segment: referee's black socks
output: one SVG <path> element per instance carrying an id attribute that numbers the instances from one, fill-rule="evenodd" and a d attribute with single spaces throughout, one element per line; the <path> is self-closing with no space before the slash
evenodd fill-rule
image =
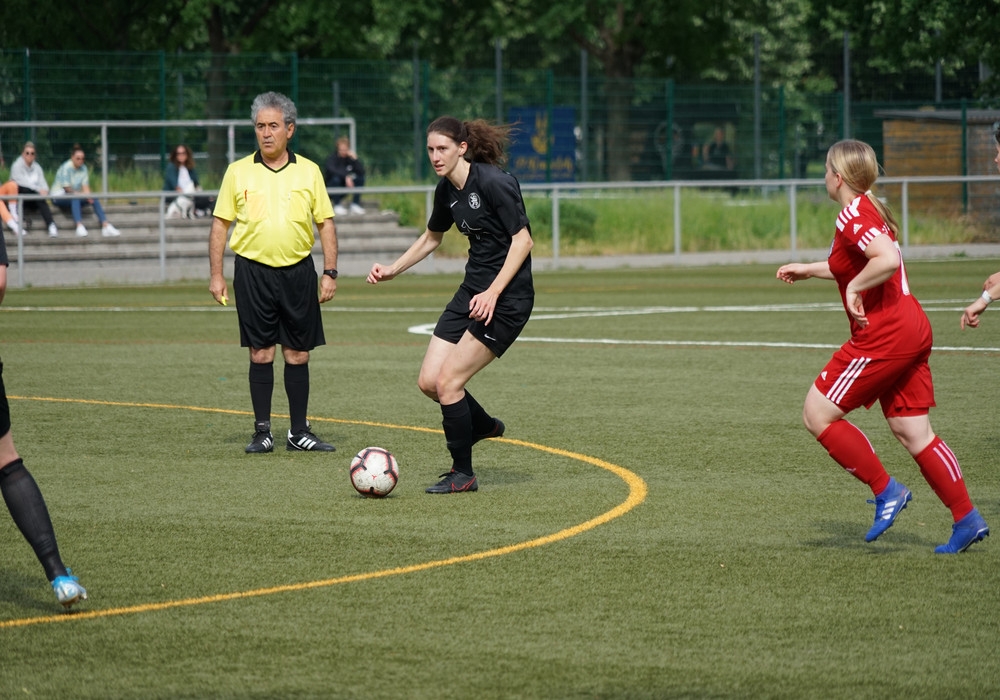
<path id="1" fill-rule="evenodd" d="M 306 431 L 308 427 L 307 414 L 309 397 L 310 377 L 308 363 L 299 365 L 291 365 L 286 363 L 284 367 L 284 385 L 288 400 L 291 431 L 293 435 Z"/>
<path id="2" fill-rule="evenodd" d="M 251 400 L 256 423 L 270 422 L 274 381 L 273 363 L 251 363 L 249 369 L 249 384 Z"/>

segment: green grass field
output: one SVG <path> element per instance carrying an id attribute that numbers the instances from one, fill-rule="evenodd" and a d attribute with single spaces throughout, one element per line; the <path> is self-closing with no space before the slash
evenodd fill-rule
<path id="1" fill-rule="evenodd" d="M 476 398 L 507 423 L 507 436 L 475 447 L 479 493 L 429 497 L 422 490 L 448 468 L 438 409 L 414 385 L 427 337 L 409 329 L 433 322 L 459 280 L 454 276 L 411 276 L 374 288 L 347 278 L 324 314 L 328 345 L 313 353 L 310 413 L 316 433 L 339 446 L 334 455 L 288 453 L 248 456 L 242 452 L 251 432 L 246 350 L 239 348 L 235 309 L 215 306 L 204 284 L 142 288 L 11 289 L 0 312 L 0 344 L 18 448 L 45 493 L 64 556 L 91 596 L 69 615 L 60 611 L 35 559 L 8 516 L 0 518 L 0 698 L 867 698 L 996 698 L 1000 546 L 993 536 L 958 557 L 932 553 L 950 534 L 951 519 L 876 411 L 853 414 L 893 474 L 913 490 L 913 502 L 879 542 L 863 543 L 873 512 L 867 489 L 841 470 L 800 425 L 801 404 L 809 384 L 848 331 L 833 283 L 780 284 L 769 266 L 732 267 L 538 273 L 536 309 L 521 341 L 469 385 Z M 979 330 L 960 332 L 959 314 L 1000 260 L 910 263 L 911 284 L 935 328 L 936 429 L 959 456 L 974 501 L 997 533 L 1000 526 L 1000 434 L 995 413 L 1000 355 L 1000 311 L 988 311 Z M 350 457 L 367 444 L 388 447 L 400 460 L 401 482 L 389 499 L 357 497 L 347 480 Z M 287 430 L 280 361 L 276 367 L 275 433 Z"/>

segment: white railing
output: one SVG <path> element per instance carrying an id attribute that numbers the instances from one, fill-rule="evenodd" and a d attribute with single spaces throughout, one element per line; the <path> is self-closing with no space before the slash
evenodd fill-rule
<path id="1" fill-rule="evenodd" d="M 552 268 L 559 267 L 560 249 L 560 206 L 564 197 L 578 199 L 581 193 L 647 190 L 660 190 L 673 194 L 673 219 L 672 224 L 673 254 L 679 261 L 683 250 L 684 232 L 682 228 L 682 191 L 686 189 L 716 190 L 737 188 L 742 191 L 779 192 L 786 189 L 789 212 L 789 252 L 793 254 L 798 250 L 797 196 L 801 190 L 813 190 L 824 187 L 823 181 L 814 179 L 792 180 L 745 180 L 681 181 L 578 183 L 527 183 L 521 186 L 523 191 L 547 194 L 551 198 L 552 218 Z M 881 178 L 878 186 L 897 185 L 901 188 L 900 201 L 891 203 L 899 217 L 901 230 L 900 243 L 905 252 L 909 246 L 910 206 L 910 189 L 913 185 L 951 183 L 992 183 L 1000 186 L 1000 176 L 924 176 L 912 177 Z M 173 191 L 138 191 L 132 192 L 99 193 L 66 195 L 66 198 L 96 197 L 102 200 L 158 200 L 159 258 L 161 280 L 167 280 L 166 198 L 177 196 Z M 424 185 L 363 187 L 357 190 L 365 195 L 423 193 L 427 219 L 431 213 L 435 184 Z M 24 239 L 16 236 L 18 284 L 24 286 Z M 8 200 L 29 201 L 43 198 L 36 195 L 11 195 Z M 329 188 L 330 194 L 348 194 L 356 191 L 345 188 Z M 998 196 L 992 210 L 1000 212 L 1000 193 Z M 201 194 L 218 195 L 217 191 L 206 191 Z"/>

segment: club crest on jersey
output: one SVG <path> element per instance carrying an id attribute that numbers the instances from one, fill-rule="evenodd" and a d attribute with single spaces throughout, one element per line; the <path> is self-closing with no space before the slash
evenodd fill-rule
<path id="1" fill-rule="evenodd" d="M 473 209 L 479 209 L 481 205 L 481 201 L 479 195 L 474 192 L 469 194 L 468 201 L 469 206 Z"/>

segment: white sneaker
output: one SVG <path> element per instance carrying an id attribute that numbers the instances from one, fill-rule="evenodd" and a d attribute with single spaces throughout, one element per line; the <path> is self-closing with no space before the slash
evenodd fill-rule
<path id="1" fill-rule="evenodd" d="M 111 224 L 106 222 L 102 228 L 102 236 L 107 237 L 117 237 L 121 235 L 119 230 Z"/>
<path id="2" fill-rule="evenodd" d="M 342 216 L 347 215 L 348 211 L 343 205 L 338 204 L 334 206 L 334 211 L 336 215 Z"/>
<path id="3" fill-rule="evenodd" d="M 356 203 L 351 203 L 350 208 L 350 213 L 358 215 L 362 215 L 366 212 L 363 207 Z"/>
<path id="4" fill-rule="evenodd" d="M 75 232 L 77 237 L 88 237 L 88 232 L 84 225 L 81 223 L 77 224 Z"/>
<path id="5" fill-rule="evenodd" d="M 23 235 L 22 230 L 17 221 L 12 218 L 6 222 L 11 231 L 17 235 Z"/>
<path id="6" fill-rule="evenodd" d="M 48 226 L 48 235 L 51 237 L 58 237 L 58 228 L 54 222 Z"/>

